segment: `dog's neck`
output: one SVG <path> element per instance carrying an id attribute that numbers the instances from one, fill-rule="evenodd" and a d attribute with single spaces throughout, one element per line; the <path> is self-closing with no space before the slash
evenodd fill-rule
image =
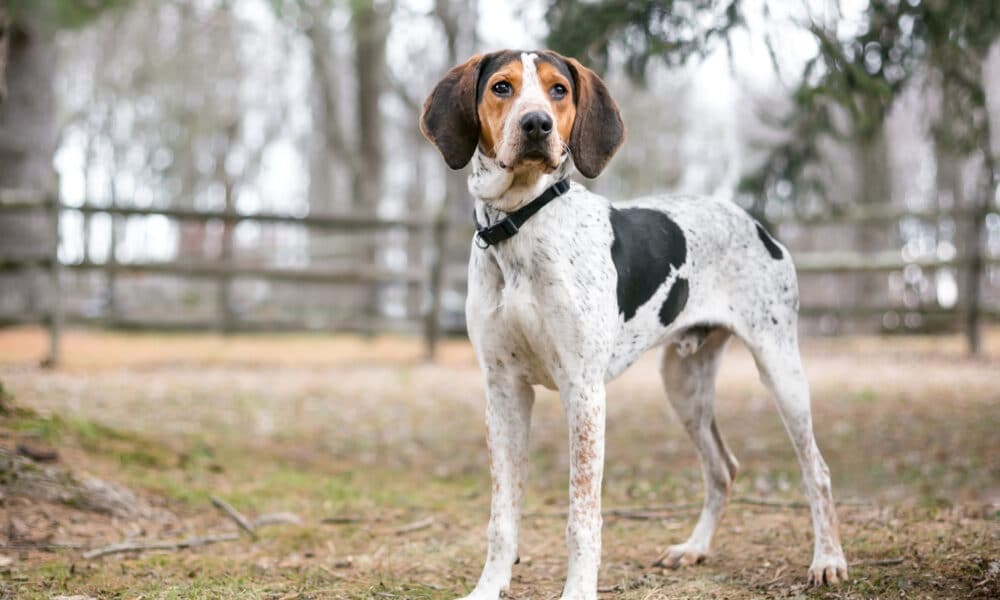
<path id="1" fill-rule="evenodd" d="M 468 178 L 468 190 L 476 200 L 476 213 L 481 222 L 491 223 L 520 208 L 543 193 L 546 189 L 569 175 L 572 170 L 572 158 L 567 154 L 563 159 L 559 167 L 550 173 L 536 171 L 509 171 L 502 168 L 496 160 L 485 155 L 477 148 L 471 163 L 471 172 Z"/>

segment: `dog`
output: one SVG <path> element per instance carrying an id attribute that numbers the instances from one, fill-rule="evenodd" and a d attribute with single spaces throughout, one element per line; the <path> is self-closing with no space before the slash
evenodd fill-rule
<path id="1" fill-rule="evenodd" d="M 598 177 L 624 140 L 625 130 L 618 106 L 601 78 L 577 61 L 551 51 L 504 51 L 477 55 L 450 70 L 427 97 L 420 119 L 421 130 L 453 170 L 472 164 L 467 186 L 475 199 L 474 218 L 477 229 L 470 257 L 466 314 L 469 334 L 485 379 L 487 436 L 492 484 L 486 560 L 480 579 L 468 599 L 495 600 L 507 590 L 518 555 L 518 532 L 528 460 L 529 430 L 535 384 L 558 390 L 568 422 L 570 457 L 569 511 L 567 528 L 568 570 L 562 598 L 596 599 L 601 547 L 601 491 L 605 445 L 605 386 L 649 349 L 662 346 L 661 373 L 667 396 L 700 454 L 705 486 L 704 506 L 688 540 L 667 548 L 657 562 L 672 568 L 704 561 L 739 465 L 719 433 L 714 414 L 714 380 L 723 351 L 732 335 L 742 340 L 754 356 L 762 381 L 771 391 L 799 459 L 813 524 L 814 552 L 807 578 L 811 584 L 835 584 L 847 577 L 828 469 L 814 439 L 808 384 L 801 363 L 797 337 L 798 294 L 795 268 L 788 252 L 760 224 L 734 203 L 706 198 L 655 196 L 615 205 L 567 178 L 574 169 L 587 178 Z"/>

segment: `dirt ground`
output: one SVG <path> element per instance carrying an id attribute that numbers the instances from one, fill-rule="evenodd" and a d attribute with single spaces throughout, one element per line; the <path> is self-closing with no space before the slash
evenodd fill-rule
<path id="1" fill-rule="evenodd" d="M 0 495 L 0 598 L 44 598 L 75 594 L 98 598 L 452 598 L 467 593 L 475 583 L 484 555 L 489 500 L 481 381 L 471 348 L 463 341 L 448 341 L 437 364 L 422 363 L 418 341 L 391 337 L 149 335 L 72 331 L 65 336 L 65 365 L 52 372 L 36 367 L 46 344 L 43 330 L 0 329 L 0 382 L 26 412 L 0 418 L 0 445 L 35 444 L 58 449 L 58 466 L 128 485 L 158 509 L 153 517 L 123 519 Z M 609 386 L 604 544 L 600 583 L 603 598 L 1000 598 L 1000 329 L 988 333 L 986 357 L 966 359 L 959 337 L 811 339 L 805 345 L 818 440 L 831 469 L 851 581 L 837 588 L 808 590 L 804 581 L 811 554 L 811 531 L 794 453 L 746 350 L 734 344 L 723 366 L 717 395 L 720 428 L 743 467 L 708 561 L 676 572 L 648 566 L 666 545 L 684 540 L 693 525 L 701 498 L 701 477 L 695 450 L 665 402 L 652 354 Z M 515 567 L 512 598 L 558 598 L 565 569 L 564 524 L 568 465 L 562 408 L 554 392 L 539 392 L 533 425 L 532 463 L 519 565 Z M 234 523 L 208 501 L 217 494 L 250 518 L 276 512 L 294 512 L 302 523 L 260 527 L 258 535 L 191 549 L 120 554 L 87 560 L 85 550 L 120 541 L 172 540 L 237 531 Z"/>

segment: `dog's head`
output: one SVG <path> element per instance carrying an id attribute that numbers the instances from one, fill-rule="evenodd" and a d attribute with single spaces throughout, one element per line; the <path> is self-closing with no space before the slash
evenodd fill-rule
<path id="1" fill-rule="evenodd" d="M 449 71 L 426 100 L 420 120 L 421 131 L 439 150 L 450 167 L 457 170 L 467 164 L 478 146 L 485 155 L 495 159 L 503 170 L 553 173 L 572 154 L 575 166 L 586 177 L 595 178 L 604 168 L 624 139 L 624 127 L 617 105 L 598 76 L 575 60 L 550 51 L 525 52 L 508 50 L 475 56 Z"/>

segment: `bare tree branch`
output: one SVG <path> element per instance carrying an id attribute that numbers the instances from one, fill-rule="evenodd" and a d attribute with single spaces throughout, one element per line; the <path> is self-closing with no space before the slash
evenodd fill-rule
<path id="1" fill-rule="evenodd" d="M 92 559 L 108 555 L 129 552 L 139 552 L 159 550 L 176 550 L 193 548 L 221 542 L 238 540 L 240 536 L 236 533 L 230 533 L 221 535 L 198 537 L 194 537 L 176 541 L 132 542 L 123 542 L 106 546 L 89 551 L 83 554 L 83 559 Z"/>

